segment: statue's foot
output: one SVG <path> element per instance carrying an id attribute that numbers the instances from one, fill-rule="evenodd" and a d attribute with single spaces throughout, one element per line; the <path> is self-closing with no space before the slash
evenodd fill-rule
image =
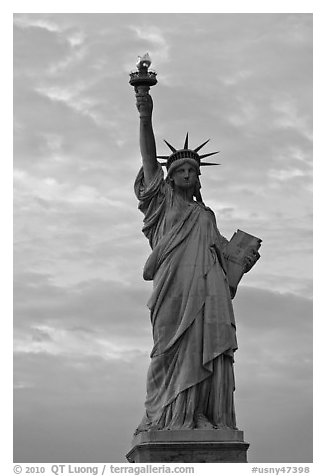
<path id="1" fill-rule="evenodd" d="M 148 429 L 148 431 L 159 431 L 161 428 L 160 429 L 158 425 L 151 425 Z"/>
<path id="2" fill-rule="evenodd" d="M 232 427 L 227 425 L 223 423 L 219 423 L 214 427 L 217 429 L 223 429 L 227 430 L 225 429 L 232 430 L 238 430 L 238 428 L 236 427 Z"/>
<path id="3" fill-rule="evenodd" d="M 195 429 L 216 429 L 217 427 L 210 422 L 205 415 L 201 414 L 198 414 L 196 424 Z"/>
<path id="4" fill-rule="evenodd" d="M 152 429 L 152 426 L 150 422 L 142 421 L 141 423 L 136 429 L 134 433 L 134 437 L 135 436 L 140 433 L 145 432 L 146 432 Z"/>
<path id="5" fill-rule="evenodd" d="M 226 424 L 222 423 L 218 423 L 216 426 L 217 429 L 229 429 L 229 428 Z"/>

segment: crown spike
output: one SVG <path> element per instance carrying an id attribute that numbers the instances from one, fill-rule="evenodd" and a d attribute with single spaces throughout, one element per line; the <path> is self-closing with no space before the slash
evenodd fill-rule
<path id="1" fill-rule="evenodd" d="M 209 166 L 218 165 L 222 165 L 218 163 L 213 163 L 201 162 L 200 164 L 200 168 L 202 166 Z"/>
<path id="2" fill-rule="evenodd" d="M 208 153 L 200 156 L 200 159 L 202 159 L 209 156 L 219 153 L 219 151 L 216 152 Z"/>
<path id="3" fill-rule="evenodd" d="M 172 152 L 176 152 L 176 149 L 164 139 L 164 141 L 170 149 Z"/>
<path id="4" fill-rule="evenodd" d="M 195 149 L 194 148 L 194 152 L 198 152 L 204 145 L 208 143 L 210 139 L 207 140 Z"/>
<path id="5" fill-rule="evenodd" d="M 187 149 L 188 149 L 188 132 L 187 132 L 185 140 L 184 147 L 182 148 Z"/>

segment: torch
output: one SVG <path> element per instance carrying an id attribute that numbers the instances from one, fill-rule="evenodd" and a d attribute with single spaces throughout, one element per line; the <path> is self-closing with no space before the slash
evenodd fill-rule
<path id="1" fill-rule="evenodd" d="M 148 70 L 151 64 L 151 60 L 148 53 L 147 53 L 141 57 L 138 57 L 138 61 L 136 65 L 138 70 L 130 73 L 130 79 L 129 81 L 130 85 L 134 87 L 135 92 L 144 93 L 144 94 L 148 93 L 151 86 L 153 86 L 157 83 L 156 74 L 153 70 Z"/>

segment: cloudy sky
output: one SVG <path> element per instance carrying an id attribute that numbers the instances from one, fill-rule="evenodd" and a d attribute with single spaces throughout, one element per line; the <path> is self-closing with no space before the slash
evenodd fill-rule
<path id="1" fill-rule="evenodd" d="M 138 120 L 133 90 L 128 83 L 130 70 L 134 69 L 138 54 L 150 52 L 159 82 L 153 89 L 155 134 L 159 154 L 168 154 L 163 138 L 180 148 L 188 131 L 190 148 L 210 139 L 203 152 L 219 150 L 220 167 L 204 168 L 201 176 L 203 201 L 215 211 L 220 231 L 229 239 L 238 227 L 263 239 L 260 262 L 244 278 L 234 302 L 237 322 L 239 347 L 235 358 L 237 423 L 250 445 L 249 462 L 312 462 L 312 27 L 312 14 L 74 14 L 18 14 L 14 15 L 14 313 L 15 332 L 14 377 L 14 460 L 24 462 L 123 462 L 130 447 L 132 433 L 142 417 L 146 374 L 152 342 L 147 302 L 152 286 L 142 280 L 142 269 L 150 248 L 141 232 L 142 220 L 133 191 L 133 183 L 139 167 Z"/>

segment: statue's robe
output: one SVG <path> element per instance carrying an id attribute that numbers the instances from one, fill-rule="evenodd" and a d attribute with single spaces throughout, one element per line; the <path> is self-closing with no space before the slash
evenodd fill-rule
<path id="1" fill-rule="evenodd" d="M 153 292 L 148 304 L 152 323 L 154 345 L 147 377 L 146 414 L 137 430 L 196 428 L 198 415 L 203 415 L 210 423 L 218 428 L 236 428 L 233 398 L 234 385 L 233 364 L 233 355 L 237 347 L 234 316 L 223 253 L 223 248 L 228 241 L 218 232 L 214 213 L 202 204 L 195 202 L 188 204 L 175 223 L 169 223 L 167 217 L 173 203 L 173 188 L 164 180 L 162 168 L 159 167 L 155 176 L 146 188 L 142 168 L 135 181 L 135 192 L 139 202 L 139 209 L 145 214 L 143 231 L 153 249 L 144 268 L 144 280 L 153 280 Z"/>

